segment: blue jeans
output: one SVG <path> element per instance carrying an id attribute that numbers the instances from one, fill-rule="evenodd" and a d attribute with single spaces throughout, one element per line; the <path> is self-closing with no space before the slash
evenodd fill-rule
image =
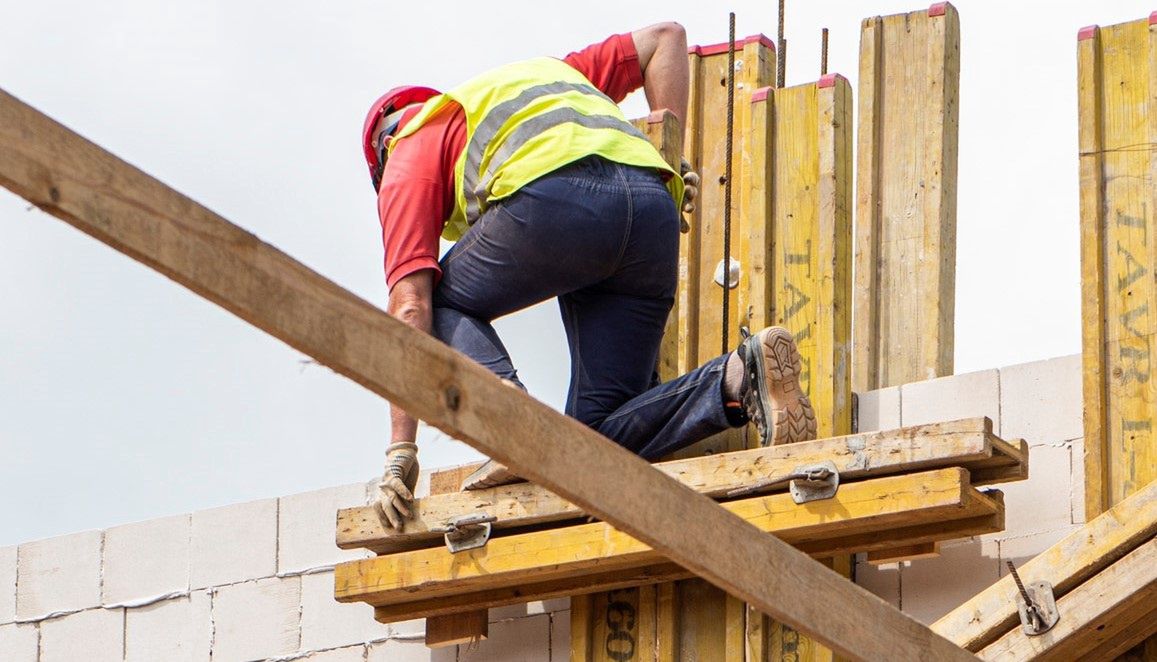
<path id="1" fill-rule="evenodd" d="M 566 413 L 644 458 L 654 460 L 730 427 L 723 408 L 722 379 L 726 356 L 721 356 L 674 380 L 659 385 L 655 371 L 664 326 L 673 303 L 677 276 L 679 217 L 674 202 L 657 172 L 588 157 L 540 178 L 489 208 L 440 262 L 444 274 L 434 293 L 434 335 L 499 375 L 521 385 L 508 353 L 489 322 L 552 297 L 558 298 L 571 356 L 571 376 Z"/>

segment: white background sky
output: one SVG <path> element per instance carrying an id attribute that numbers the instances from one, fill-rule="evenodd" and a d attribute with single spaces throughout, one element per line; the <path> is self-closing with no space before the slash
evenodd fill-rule
<path id="1" fill-rule="evenodd" d="M 692 44 L 726 41 L 728 9 L 737 11 L 738 35 L 775 31 L 774 2 L 487 2 L 481 3 L 285 2 L 0 0 L 0 86 L 381 307 L 386 301 L 374 199 L 360 152 L 359 131 L 368 104 L 387 87 L 411 81 L 444 88 L 492 66 L 534 55 L 561 55 L 607 36 L 671 18 L 685 24 Z M 0 545 L 242 501 L 368 479 L 379 471 L 388 428 L 387 408 L 381 400 L 162 277 L 0 189 Z M 1151 6 L 1140 1 L 958 2 L 962 25 L 956 359 L 958 373 L 1080 352 L 1075 36 L 1079 26 L 1144 18 Z M 817 78 L 820 27 L 831 28 L 830 69 L 856 81 L 860 18 L 920 9 L 920 2 L 788 0 L 788 85 Z M 569 358 L 553 301 L 502 321 L 499 328 L 533 394 L 558 408 L 564 400 Z M 426 439 L 421 456 L 425 467 L 462 463 L 478 456 L 471 449 L 444 439 Z M 643 115 L 646 105 L 638 96 L 627 101 L 628 116 Z"/>

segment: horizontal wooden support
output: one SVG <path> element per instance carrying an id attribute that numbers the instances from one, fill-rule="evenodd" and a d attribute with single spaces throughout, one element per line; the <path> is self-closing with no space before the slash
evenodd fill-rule
<path id="1" fill-rule="evenodd" d="M 692 578 L 693 574 L 677 565 L 664 560 L 643 567 L 600 572 L 487 589 L 375 608 L 375 616 L 380 622 L 387 623 L 417 618 L 469 612 L 482 607 L 490 608 L 569 596 L 574 596 Z M 1003 495 L 997 491 L 986 493 L 986 497 L 993 499 L 1000 509 L 996 514 L 942 522 L 922 527 L 901 528 L 883 535 L 872 534 L 795 543 L 796 549 L 809 550 L 812 557 L 820 560 L 865 550 L 879 549 L 900 544 L 920 545 L 931 536 L 944 540 L 964 538 L 1002 531 L 1004 527 Z M 913 532 L 917 532 L 912 539 L 905 538 Z"/>
<path id="2" fill-rule="evenodd" d="M 1053 584 L 1057 596 L 1062 596 L 1157 534 L 1157 481 L 1072 533 L 1019 568 L 1018 572 L 1025 581 L 1045 580 Z M 1019 625 L 1015 599 L 1018 592 L 1012 577 L 1006 576 L 931 625 L 934 630 L 968 651 L 978 651 Z"/>
<path id="3" fill-rule="evenodd" d="M 842 483 L 892 474 L 950 466 L 968 467 L 974 486 L 1016 480 L 1027 477 L 1027 446 L 1023 440 L 1007 442 L 993 435 L 988 418 L 975 418 L 887 431 L 850 435 L 795 444 L 724 453 L 655 464 L 656 468 L 697 491 L 717 499 L 734 489 L 749 486 L 762 479 L 792 472 L 797 466 L 827 461 L 836 463 Z M 545 488 L 528 482 L 486 490 L 436 495 L 416 501 L 417 514 L 400 533 L 383 527 L 372 506 L 339 510 L 337 525 L 337 545 L 344 549 L 364 547 L 381 554 L 442 544 L 442 535 L 429 531 L 456 516 L 478 512 L 496 516 L 496 536 L 507 530 L 582 518 L 583 511 Z"/>
<path id="4" fill-rule="evenodd" d="M 765 534 L 577 421 L 504 384 L 489 371 L 430 336 L 407 326 L 216 214 L 90 142 L 7 93 L 0 90 L 0 183 L 36 206 L 170 278 L 402 408 L 632 536 L 739 599 L 813 637 L 840 654 L 857 659 L 970 659 L 969 655 L 908 616 L 778 540 Z"/>
<path id="5" fill-rule="evenodd" d="M 877 565 L 909 560 L 935 558 L 940 555 L 940 542 L 931 542 L 900 546 L 866 553 L 866 561 L 871 564 Z"/>
<path id="6" fill-rule="evenodd" d="M 443 548 L 422 549 L 340 564 L 335 571 L 336 596 L 339 601 L 361 601 L 380 606 L 607 571 L 642 567 L 661 561 L 663 556 L 644 543 L 600 521 L 492 539 L 485 547 L 451 555 Z M 789 495 L 778 494 L 724 503 L 725 508 L 746 521 L 788 543 L 821 547 L 817 551 L 832 551 L 819 541 L 877 535 L 887 545 L 890 531 L 920 526 L 937 526 L 951 520 L 993 516 L 1001 506 L 969 486 L 967 470 L 951 468 L 924 473 L 888 477 L 842 485 L 833 498 L 797 506 Z"/>
<path id="7" fill-rule="evenodd" d="M 978 656 L 986 660 L 1075 660 L 1106 646 L 1127 649 L 1157 631 L 1157 621 L 1151 618 L 1157 598 L 1157 539 L 1153 538 L 1056 601 L 1060 620 L 1049 632 L 1036 636 L 1027 636 L 1021 627 L 1016 627 L 999 640 L 981 651 Z M 1140 627 L 1132 627 L 1140 622 Z"/>

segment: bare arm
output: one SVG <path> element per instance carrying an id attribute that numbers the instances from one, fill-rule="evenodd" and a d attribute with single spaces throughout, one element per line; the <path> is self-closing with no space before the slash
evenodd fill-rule
<path id="1" fill-rule="evenodd" d="M 682 26 L 674 21 L 657 24 L 632 32 L 632 38 L 635 45 L 644 81 L 644 91 L 651 110 L 667 109 L 674 113 L 680 122 L 680 136 L 687 111 L 689 91 L 689 70 L 686 34 Z"/>
<path id="2" fill-rule="evenodd" d="M 409 325 L 423 332 L 430 333 L 432 328 L 432 298 L 434 271 L 430 269 L 424 269 L 408 275 L 397 281 L 390 291 L 387 312 Z M 396 405 L 391 404 L 391 442 L 411 442 L 416 439 L 417 421 Z"/>

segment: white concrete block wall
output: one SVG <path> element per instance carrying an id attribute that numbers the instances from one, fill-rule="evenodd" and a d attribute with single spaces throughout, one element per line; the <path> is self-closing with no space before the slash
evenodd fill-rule
<path id="1" fill-rule="evenodd" d="M 37 662 L 56 660 L 191 660 L 303 659 L 318 662 L 453 662 L 503 660 L 559 661 L 569 659 L 569 600 L 552 600 L 491 610 L 490 638 L 478 645 L 429 650 L 423 644 L 424 620 L 380 625 L 366 606 L 337 604 L 332 598 L 334 563 L 364 555 L 332 546 L 336 509 L 368 502 L 373 485 L 360 483 L 33 542 L 0 549 L 0 661 Z M 1021 565 L 1083 522 L 1083 441 L 1080 434 L 1080 357 L 1061 358 L 859 394 L 859 427 L 864 431 L 983 415 L 993 418 L 994 430 L 1006 438 L 1023 437 L 1030 443 L 1030 478 L 1022 483 L 997 486 L 1006 493 L 1007 531 L 943 545 L 940 557 L 875 566 L 860 561 L 856 568 L 857 582 L 924 622 L 930 622 L 1003 575 L 1005 560 Z"/>
<path id="2" fill-rule="evenodd" d="M 1003 576 L 1008 560 L 1018 567 L 1084 523 L 1081 356 L 1075 355 L 900 386 L 898 399 L 885 389 L 859 395 L 861 430 L 882 428 L 862 426 L 891 416 L 897 408 L 901 425 L 906 426 L 974 416 L 989 416 L 996 433 L 1007 440 L 1022 438 L 1029 443 L 1029 479 L 995 486 L 1005 494 L 1006 526 L 1003 532 L 942 544 L 940 557 L 876 566 L 866 563 L 861 556 L 856 566 L 856 582 L 923 622 L 930 623 Z"/>

